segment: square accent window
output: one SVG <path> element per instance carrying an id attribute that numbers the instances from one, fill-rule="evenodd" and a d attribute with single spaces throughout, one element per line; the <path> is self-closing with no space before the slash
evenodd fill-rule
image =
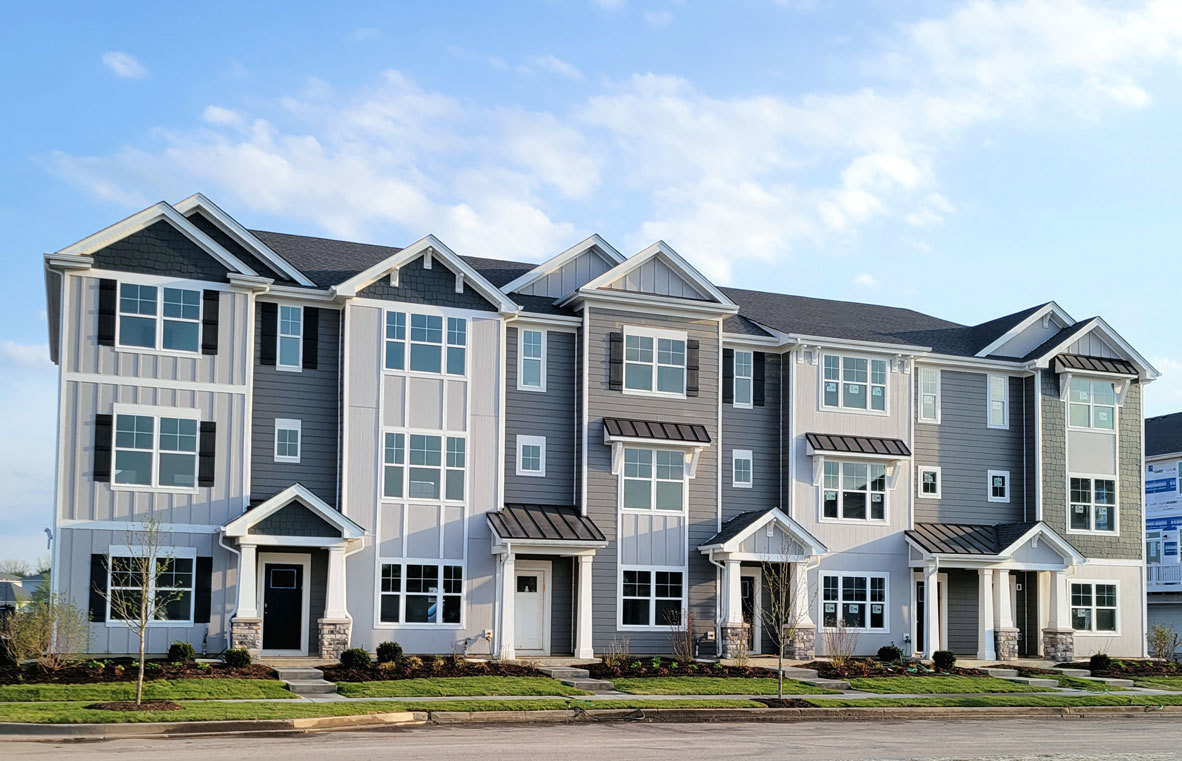
<path id="1" fill-rule="evenodd" d="M 118 346 L 144 348 L 191 353 L 197 353 L 200 348 L 200 325 L 202 306 L 202 294 L 200 290 L 121 283 L 119 289 Z"/>
<path id="2" fill-rule="evenodd" d="M 274 461 L 296 463 L 300 462 L 301 432 L 302 425 L 300 420 L 286 419 L 275 419 L 275 444 Z"/>
<path id="3" fill-rule="evenodd" d="M 858 411 L 885 412 L 887 397 L 887 360 L 848 356 L 825 355 L 823 360 L 822 403 L 824 407 Z"/>
<path id="4" fill-rule="evenodd" d="M 685 454 L 681 451 L 626 448 L 624 450 L 624 460 L 622 470 L 622 506 L 627 509 L 682 511 L 684 507 Z"/>
<path id="5" fill-rule="evenodd" d="M 546 437 L 517 435 L 517 463 L 516 474 L 522 476 L 544 477 L 546 473 Z"/>
<path id="6" fill-rule="evenodd" d="M 626 391 L 634 391 L 681 396 L 685 394 L 687 340 L 683 337 L 673 337 L 661 332 L 640 332 L 636 329 L 626 329 L 624 339 L 624 387 Z"/>
<path id="7" fill-rule="evenodd" d="M 826 460 L 823 467 L 822 498 L 822 515 L 824 519 L 850 521 L 885 521 L 887 481 L 885 465 L 880 464 Z"/>
<path id="8" fill-rule="evenodd" d="M 519 334 L 518 390 L 545 391 L 546 387 L 546 330 L 520 329 Z"/>
<path id="9" fill-rule="evenodd" d="M 931 499 L 940 499 L 940 469 L 931 467 L 930 465 L 919 465 L 919 496 Z"/>
<path id="10" fill-rule="evenodd" d="M 732 486 L 736 488 L 751 488 L 753 484 L 753 456 L 751 450 L 739 450 L 737 449 L 732 451 Z"/>
<path id="11" fill-rule="evenodd" d="M 1111 478 L 1096 478 L 1071 476 L 1069 480 L 1069 517 L 1068 530 L 1072 532 L 1117 533 L 1117 502 L 1116 481 Z"/>

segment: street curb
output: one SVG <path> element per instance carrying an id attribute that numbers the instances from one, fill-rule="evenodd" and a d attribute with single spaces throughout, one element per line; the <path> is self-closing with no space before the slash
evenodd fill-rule
<path id="1" fill-rule="evenodd" d="M 234 735 L 249 733 L 296 733 L 329 729 L 368 728 L 387 726 L 414 726 L 426 724 L 429 715 L 425 712 L 398 711 L 386 713 L 288 719 L 134 723 L 118 724 L 70 724 L 0 723 L 0 736 L 39 738 L 86 738 L 109 739 L 143 737 Z"/>

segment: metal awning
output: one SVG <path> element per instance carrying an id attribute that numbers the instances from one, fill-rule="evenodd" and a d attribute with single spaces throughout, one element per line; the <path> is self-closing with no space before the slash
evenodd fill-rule
<path id="1" fill-rule="evenodd" d="M 829 453 L 898 458 L 909 457 L 912 453 L 906 443 L 900 439 L 816 433 L 806 433 L 806 441 L 811 453 Z"/>
<path id="2" fill-rule="evenodd" d="M 1070 372 L 1077 371 L 1081 372 L 1110 374 L 1126 376 L 1135 376 L 1139 373 L 1132 363 L 1122 359 L 1072 354 L 1060 354 L 1055 357 L 1055 368 L 1057 372 Z"/>
<path id="3" fill-rule="evenodd" d="M 498 540 L 514 543 L 545 542 L 560 542 L 566 544 L 585 544 L 589 546 L 601 546 L 607 543 L 605 536 L 592 520 L 579 512 L 577 508 L 570 506 L 507 504 L 500 510 L 486 513 L 487 520 Z"/>
<path id="4" fill-rule="evenodd" d="M 636 420 L 617 418 L 604 418 L 605 437 L 626 438 L 654 441 L 664 441 L 677 444 L 709 445 L 711 439 L 704 424 Z"/>

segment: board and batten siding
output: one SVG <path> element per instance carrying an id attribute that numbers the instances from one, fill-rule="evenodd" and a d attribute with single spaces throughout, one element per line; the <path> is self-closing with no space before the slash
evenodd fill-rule
<path id="1" fill-rule="evenodd" d="M 622 532 L 617 524 L 619 477 L 611 472 L 611 447 L 603 443 L 603 417 L 611 417 L 704 424 L 713 443 L 701 452 L 696 477 L 688 481 L 688 511 L 685 544 L 681 546 L 688 564 L 687 599 L 700 631 L 710 629 L 716 616 L 716 570 L 696 549 L 717 531 L 719 360 L 718 321 L 698 320 L 587 307 L 583 318 L 589 319 L 588 376 L 587 396 L 589 409 L 587 479 L 587 513 L 603 531 L 610 544 L 596 553 L 593 563 L 593 639 L 596 652 L 606 649 L 613 640 L 626 640 L 632 653 L 666 653 L 669 649 L 669 627 L 657 626 L 648 630 L 618 630 L 620 541 Z M 681 399 L 629 394 L 609 389 L 609 333 L 622 331 L 627 326 L 639 326 L 683 331 L 700 342 L 700 396 Z M 646 546 L 638 536 L 636 547 Z"/>
<path id="2" fill-rule="evenodd" d="M 767 509 L 780 506 L 780 398 L 782 355 L 765 353 L 765 406 L 753 406 L 749 409 L 737 407 L 724 401 L 722 407 L 721 477 L 722 481 L 722 518 L 724 522 L 743 512 Z M 750 488 L 738 488 L 733 485 L 733 453 L 735 449 L 752 451 L 752 484 Z"/>
<path id="3" fill-rule="evenodd" d="M 592 248 L 564 264 L 557 270 L 535 280 L 516 291 L 524 295 L 542 296 L 558 299 L 568 294 L 608 271 L 614 265 Z"/>
<path id="4" fill-rule="evenodd" d="M 1009 426 L 1005 430 L 988 427 L 988 374 L 940 369 L 940 420 L 938 424 L 917 422 L 914 431 L 914 466 L 910 475 L 915 491 L 915 521 L 920 522 L 987 524 L 1025 521 L 1026 483 L 1023 472 L 1025 417 L 1023 383 L 1020 377 L 1008 377 Z M 941 498 L 935 499 L 919 497 L 917 472 L 923 465 L 941 468 Z M 989 502 L 988 470 L 1009 471 L 1010 502 Z"/>
<path id="5" fill-rule="evenodd" d="M 256 313 L 255 330 L 255 363 L 253 381 L 250 494 L 253 500 L 266 499 L 298 482 L 333 507 L 337 502 L 339 421 L 340 311 L 320 308 L 319 313 L 316 369 L 302 368 L 298 371 L 282 370 L 274 365 L 261 365 L 261 319 Z M 275 422 L 277 418 L 300 420 L 300 459 L 299 463 L 275 462 Z"/>
<path id="6" fill-rule="evenodd" d="M 507 331 L 505 376 L 506 390 L 505 453 L 505 503 L 575 505 L 575 402 L 576 386 L 575 363 L 575 332 L 546 330 L 545 345 L 546 391 L 518 390 L 519 327 L 509 327 Z M 519 435 L 544 436 L 546 440 L 546 469 L 544 477 L 517 475 L 517 439 Z"/>

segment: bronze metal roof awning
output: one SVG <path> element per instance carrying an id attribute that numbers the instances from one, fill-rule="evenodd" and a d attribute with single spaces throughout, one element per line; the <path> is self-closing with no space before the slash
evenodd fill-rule
<path id="1" fill-rule="evenodd" d="M 659 441 L 667 441 L 671 443 L 707 445 L 712 441 L 704 425 L 687 423 L 647 421 L 616 418 L 604 418 L 605 435 L 615 438 L 632 438 Z"/>
<path id="2" fill-rule="evenodd" d="M 998 555 L 1037 524 L 1037 522 L 1023 522 L 1018 523 L 987 525 L 932 523 L 916 523 L 914 529 L 905 531 L 905 535 L 925 551 L 935 554 L 981 555 L 992 556 Z"/>
<path id="3" fill-rule="evenodd" d="M 1059 372 L 1067 372 L 1078 371 L 1133 376 L 1138 375 L 1138 371 L 1131 362 L 1121 359 L 1099 357 L 1073 354 L 1060 354 L 1055 357 L 1055 369 Z"/>
<path id="4" fill-rule="evenodd" d="M 605 536 L 591 519 L 579 513 L 578 509 L 570 506 L 507 504 L 502 509 L 486 514 L 488 522 L 499 539 L 512 542 L 533 541 L 575 543 L 586 543 L 592 545 L 600 545 L 606 542 Z"/>
<path id="5" fill-rule="evenodd" d="M 842 454 L 867 455 L 882 457 L 908 457 L 912 454 L 906 443 L 899 439 L 859 436 L 806 433 L 806 441 L 811 450 L 821 453 L 829 452 Z"/>

